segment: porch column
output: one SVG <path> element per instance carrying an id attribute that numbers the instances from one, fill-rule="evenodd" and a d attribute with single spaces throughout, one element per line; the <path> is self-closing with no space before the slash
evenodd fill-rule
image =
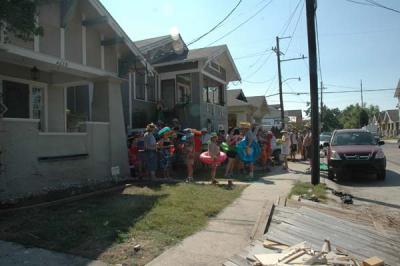
<path id="1" fill-rule="evenodd" d="M 119 166 L 120 172 L 121 177 L 128 177 L 129 175 L 128 153 L 127 144 L 126 145 L 127 140 L 124 121 L 124 117 L 122 103 L 122 98 L 120 86 L 120 81 L 116 80 L 108 80 L 108 96 L 110 132 L 110 148 L 111 166 Z"/>

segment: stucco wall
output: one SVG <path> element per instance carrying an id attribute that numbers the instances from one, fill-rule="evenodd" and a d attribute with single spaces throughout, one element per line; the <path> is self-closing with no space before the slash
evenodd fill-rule
<path id="1" fill-rule="evenodd" d="M 60 55 L 60 9 L 59 5 L 57 1 L 48 1 L 48 3 L 41 6 L 39 12 L 41 14 L 39 17 L 39 23 L 43 28 L 43 35 L 39 39 L 39 52 L 57 57 L 61 56 Z"/>
<path id="2" fill-rule="evenodd" d="M 48 89 L 48 131 L 51 132 L 65 132 L 65 121 L 64 92 L 64 88 L 59 86 L 49 86 Z"/>
<path id="3" fill-rule="evenodd" d="M 77 10 L 70 19 L 67 26 L 65 30 L 65 58 L 70 61 L 77 63 L 82 63 L 82 34 L 81 17 L 81 13 Z"/>
<path id="4" fill-rule="evenodd" d="M 118 72 L 118 61 L 116 49 L 114 45 L 110 45 L 112 46 L 105 46 L 104 51 L 105 69 L 108 71 L 116 73 Z"/>
<path id="5" fill-rule="evenodd" d="M 92 112 L 92 119 L 93 121 L 102 122 L 108 122 L 109 120 L 108 96 L 108 86 L 106 82 L 102 81 L 98 81 L 94 83 L 93 97 Z"/>
<path id="6" fill-rule="evenodd" d="M 92 28 L 94 27 L 86 27 L 86 36 L 87 56 L 87 65 L 90 66 L 97 68 L 101 68 L 101 56 L 100 58 L 101 50 L 101 38 L 99 33 Z"/>
<path id="7" fill-rule="evenodd" d="M 4 171 L 1 175 L 0 190 L 0 201 L 9 200 L 13 198 L 17 198 L 26 197 L 32 195 L 45 193 L 51 190 L 55 190 L 64 189 L 73 186 L 83 186 L 106 181 L 111 179 L 110 175 L 109 152 L 110 148 L 108 140 L 109 136 L 109 124 L 87 124 L 87 134 L 75 134 L 39 133 L 37 129 L 39 123 L 31 121 L 17 122 L 3 120 L 2 123 L 3 130 L 0 134 L 0 142 L 3 152 L 2 158 L 4 166 Z M 83 154 L 88 153 L 88 157 L 72 160 L 46 161 L 39 161 L 38 158 L 46 156 L 61 156 L 77 154 Z"/>

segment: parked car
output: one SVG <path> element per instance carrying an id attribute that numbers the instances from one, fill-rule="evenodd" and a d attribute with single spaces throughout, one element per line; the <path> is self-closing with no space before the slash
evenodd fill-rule
<path id="1" fill-rule="evenodd" d="M 379 146 L 384 144 L 384 140 L 377 143 L 373 135 L 368 131 L 360 129 L 344 129 L 342 130 L 335 130 L 328 146 L 328 175 L 332 180 L 334 177 L 339 178 L 344 174 L 351 171 L 356 171 L 364 173 L 376 173 L 378 180 L 384 180 L 386 176 L 386 158 L 384 152 Z"/>
<path id="2" fill-rule="evenodd" d="M 328 134 L 323 134 L 323 133 L 321 134 L 319 139 L 320 139 L 319 143 L 320 149 L 324 155 L 325 156 L 327 156 L 328 149 L 326 144 L 324 143 L 329 143 L 331 139 L 332 135 Z"/>

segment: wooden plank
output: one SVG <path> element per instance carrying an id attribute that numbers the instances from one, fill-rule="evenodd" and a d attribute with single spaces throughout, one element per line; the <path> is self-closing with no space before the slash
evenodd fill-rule
<path id="1" fill-rule="evenodd" d="M 271 201 L 266 201 L 254 226 L 250 237 L 252 239 L 262 239 L 263 236 L 271 220 L 272 214 L 274 209 L 274 205 Z"/>

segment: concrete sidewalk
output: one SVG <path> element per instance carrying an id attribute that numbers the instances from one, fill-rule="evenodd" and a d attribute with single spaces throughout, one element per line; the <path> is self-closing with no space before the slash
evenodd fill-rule
<path id="1" fill-rule="evenodd" d="M 205 229 L 185 239 L 179 244 L 167 250 L 147 265 L 151 266 L 160 265 L 221 265 L 230 257 L 239 252 L 251 242 L 250 237 L 253 228 L 266 201 L 270 201 L 274 202 L 278 196 L 287 196 L 294 182 L 300 178 L 301 174 L 283 172 L 277 167 L 265 177 L 254 183 L 244 190 L 241 196 L 225 209 L 216 217 L 211 219 Z"/>
<path id="2" fill-rule="evenodd" d="M 2 241 L 0 239 L 0 265 L 15 265 L 38 266 L 52 265 L 63 266 L 104 266 L 108 265 L 100 261 L 88 259 L 71 255 L 60 253 L 39 248 L 29 248 L 18 244 Z"/>

